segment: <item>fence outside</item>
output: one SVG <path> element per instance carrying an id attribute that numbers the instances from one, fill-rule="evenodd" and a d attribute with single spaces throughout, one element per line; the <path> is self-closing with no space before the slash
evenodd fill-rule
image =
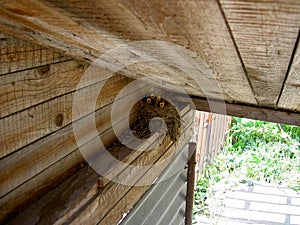
<path id="1" fill-rule="evenodd" d="M 229 127 L 231 123 L 231 117 L 226 115 L 222 115 L 218 114 L 199 111 L 196 111 L 195 115 L 194 128 L 194 135 L 193 140 L 197 143 L 196 158 L 197 163 L 196 168 L 197 171 L 196 174 L 197 179 L 199 175 L 207 165 L 211 164 L 216 157 L 221 148 L 223 144 Z"/>

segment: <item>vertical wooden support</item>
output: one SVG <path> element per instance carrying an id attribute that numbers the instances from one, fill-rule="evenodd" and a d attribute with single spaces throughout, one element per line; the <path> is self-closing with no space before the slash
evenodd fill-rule
<path id="1" fill-rule="evenodd" d="M 196 143 L 194 142 L 190 142 L 189 145 L 188 151 L 189 151 L 188 155 L 189 155 L 188 167 L 187 176 L 187 184 L 186 203 L 186 210 L 185 221 L 185 225 L 192 225 L 192 218 L 193 210 L 194 196 L 195 178 L 195 174 L 196 154 Z"/>

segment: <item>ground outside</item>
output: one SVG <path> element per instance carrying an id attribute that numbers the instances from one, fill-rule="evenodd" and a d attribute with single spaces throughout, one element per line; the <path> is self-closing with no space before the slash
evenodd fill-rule
<path id="1" fill-rule="evenodd" d="M 246 184 L 242 184 L 233 190 L 225 194 L 223 199 L 216 199 L 216 204 L 223 203 L 223 207 L 212 207 L 214 211 L 211 217 L 207 218 L 203 216 L 196 216 L 197 225 L 209 225 L 213 224 L 218 225 L 246 225 L 250 224 L 265 225 L 300 225 L 300 194 L 290 189 L 283 188 L 264 183 L 260 183 L 249 186 Z"/>

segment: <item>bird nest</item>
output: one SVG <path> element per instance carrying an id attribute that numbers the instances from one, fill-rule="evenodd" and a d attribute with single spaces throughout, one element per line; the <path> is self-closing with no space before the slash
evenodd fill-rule
<path id="1" fill-rule="evenodd" d="M 138 138 L 142 139 L 146 139 L 150 137 L 153 130 L 157 132 L 163 133 L 163 129 L 165 129 L 166 135 L 169 136 L 172 141 L 176 141 L 180 135 L 181 131 L 181 122 L 180 117 L 175 107 L 169 102 L 157 96 L 150 95 L 149 97 L 144 98 L 137 103 L 138 105 L 137 116 L 135 120 L 131 126 L 132 133 Z M 164 126 L 162 120 L 163 120 L 166 126 Z"/>

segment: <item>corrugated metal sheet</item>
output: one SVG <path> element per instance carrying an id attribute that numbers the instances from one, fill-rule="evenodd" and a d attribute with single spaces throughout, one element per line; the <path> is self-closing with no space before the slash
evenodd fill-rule
<path id="1" fill-rule="evenodd" d="M 187 173 L 185 166 L 187 161 L 188 153 L 188 147 L 186 146 L 172 163 L 168 167 L 163 173 L 160 177 L 157 183 L 153 185 L 150 189 L 141 199 L 136 205 L 129 213 L 121 223 L 121 225 L 137 225 L 135 224 L 144 225 L 178 225 L 184 223 L 185 213 L 186 184 Z M 166 180 L 165 179 L 175 172 L 173 171 L 178 171 L 177 173 Z"/>

